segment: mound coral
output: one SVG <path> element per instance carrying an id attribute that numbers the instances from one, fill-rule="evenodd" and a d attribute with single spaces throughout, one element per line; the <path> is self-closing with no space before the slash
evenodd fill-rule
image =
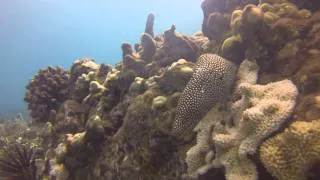
<path id="1" fill-rule="evenodd" d="M 46 69 L 40 70 L 37 75 L 34 76 L 27 86 L 27 91 L 25 95 L 24 99 L 28 104 L 28 108 L 30 111 L 30 115 L 34 121 L 47 121 L 49 116 L 49 112 L 52 110 L 58 110 L 59 106 L 68 98 L 69 94 L 69 80 L 70 76 L 69 72 L 59 67 L 53 68 L 55 67 L 49 67 Z"/>
<path id="2" fill-rule="evenodd" d="M 320 145 L 319 141 L 320 137 L 320 120 L 314 120 L 310 122 L 297 121 L 293 123 L 283 132 L 267 140 L 261 145 L 260 150 L 260 157 L 264 165 L 271 174 L 278 179 L 281 180 L 289 179 L 294 180 L 306 180 L 311 173 L 310 171 L 313 166 L 320 163 Z"/>
<path id="3" fill-rule="evenodd" d="M 226 60 L 217 55 L 213 54 L 204 54 L 199 57 L 197 64 L 195 68 L 194 73 L 183 92 L 178 104 L 176 117 L 174 122 L 173 129 L 173 134 L 180 136 L 191 132 L 192 130 L 199 121 L 215 104 L 222 103 L 230 92 L 231 86 L 234 82 L 235 78 L 235 74 L 237 67 L 233 63 Z"/>

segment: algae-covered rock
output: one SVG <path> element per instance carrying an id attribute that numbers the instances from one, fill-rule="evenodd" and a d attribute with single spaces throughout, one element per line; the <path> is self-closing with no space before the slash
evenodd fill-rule
<path id="1" fill-rule="evenodd" d="M 236 64 L 241 64 L 245 56 L 245 48 L 240 36 L 232 36 L 228 38 L 224 40 L 224 41 L 221 48 L 221 55 L 225 58 L 235 63 Z"/>
<path id="2" fill-rule="evenodd" d="M 168 68 L 163 74 L 160 80 L 159 84 L 164 91 L 170 93 L 170 92 L 181 91 L 184 89 L 187 83 L 191 77 L 193 73 L 194 64 L 183 59 L 181 59 L 171 64 Z"/>
<path id="3" fill-rule="evenodd" d="M 170 29 L 164 32 L 164 40 L 163 49 L 165 52 L 173 61 L 179 59 L 185 59 L 189 61 L 193 61 L 193 62 L 197 59 L 199 51 L 199 47 L 191 40 L 187 37 L 182 35 L 175 31 L 176 27 L 173 25 Z"/>

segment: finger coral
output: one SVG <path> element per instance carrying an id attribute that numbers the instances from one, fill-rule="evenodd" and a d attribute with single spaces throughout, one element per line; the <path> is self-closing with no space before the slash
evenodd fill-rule
<path id="1" fill-rule="evenodd" d="M 233 63 L 214 54 L 205 54 L 200 56 L 197 62 L 194 73 L 183 92 L 178 104 L 176 117 L 173 126 L 173 134 L 180 136 L 189 133 L 201 119 L 212 107 L 214 105 L 218 103 L 222 103 L 225 97 L 227 97 L 235 78 L 236 67 Z"/>
<path id="2" fill-rule="evenodd" d="M 293 180 L 304 180 L 308 179 L 309 172 L 313 166 L 320 162 L 320 145 L 319 141 L 320 137 L 320 120 L 314 120 L 310 122 L 297 121 L 292 124 L 283 132 L 267 140 L 261 145 L 260 150 L 260 157 L 264 165 L 271 174 L 275 177 L 280 180 L 284 180 L 288 179 Z"/>
<path id="3" fill-rule="evenodd" d="M 62 103 L 68 98 L 69 94 L 68 85 L 69 87 L 69 79 L 70 75 L 69 72 L 59 67 L 49 67 L 46 69 L 40 70 L 37 75 L 34 76 L 27 86 L 27 91 L 25 94 L 24 100 L 28 103 L 28 109 L 30 110 L 30 114 L 34 121 L 47 121 L 49 114 L 50 110 L 57 110 Z"/>

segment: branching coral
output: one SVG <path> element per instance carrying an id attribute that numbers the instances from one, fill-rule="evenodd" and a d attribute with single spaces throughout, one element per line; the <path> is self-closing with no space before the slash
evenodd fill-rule
<path id="1" fill-rule="evenodd" d="M 264 165 L 271 174 L 281 180 L 291 179 L 292 180 L 304 180 L 308 179 L 309 172 L 313 166 L 320 162 L 320 145 L 319 141 L 320 137 L 320 120 L 314 120 L 310 122 L 297 121 L 292 124 L 283 132 L 267 140 L 261 145 L 260 152 L 260 157 Z"/>
<path id="2" fill-rule="evenodd" d="M 28 103 L 28 109 L 30 110 L 30 114 L 34 121 L 48 121 L 49 112 L 52 110 L 56 110 L 59 108 L 60 104 L 64 102 L 68 98 L 69 94 L 69 88 L 68 90 L 70 73 L 59 67 L 53 68 L 55 67 L 48 67 L 47 69 L 41 70 L 34 77 L 29 83 L 26 88 L 27 88 L 27 92 L 26 92 L 24 100 Z"/>
<path id="3" fill-rule="evenodd" d="M 173 126 L 173 134 L 180 136 L 186 134 L 190 133 L 195 126 L 201 119 L 215 104 L 222 103 L 230 92 L 231 86 L 234 82 L 235 78 L 236 67 L 233 63 L 226 60 L 217 55 L 211 54 L 205 54 L 200 56 L 197 62 L 194 73 L 183 92 L 178 105 L 177 110 L 177 114 Z"/>

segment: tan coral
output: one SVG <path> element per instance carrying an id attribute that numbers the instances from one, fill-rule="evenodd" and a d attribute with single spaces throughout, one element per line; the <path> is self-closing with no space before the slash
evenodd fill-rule
<path id="1" fill-rule="evenodd" d="M 309 173 L 308 172 L 313 165 L 320 162 L 320 145 L 319 141 L 320 137 L 320 119 L 309 122 L 305 122 L 299 121 L 295 122 L 288 127 L 284 132 L 277 135 L 267 140 L 261 145 L 260 152 L 260 158 L 262 162 L 269 172 L 274 176 L 280 180 L 306 180 Z"/>
<path id="2" fill-rule="evenodd" d="M 264 85 L 254 85 L 246 83 L 242 83 L 237 87 L 242 95 L 241 99 L 233 103 L 231 110 L 233 115 L 233 121 L 234 127 L 223 127 L 225 132 L 220 132 L 221 127 L 216 126 L 213 134 L 213 138 L 217 155 L 212 165 L 219 167 L 222 166 L 226 168 L 226 176 L 227 180 L 242 179 L 254 180 L 257 179 L 257 174 L 255 165 L 248 159 L 247 155 L 256 153 L 257 147 L 262 141 L 272 133 L 278 130 L 291 114 L 295 105 L 295 102 L 298 92 L 294 84 L 289 79 Z"/>
<path id="3" fill-rule="evenodd" d="M 219 111 L 217 107 L 213 107 L 199 123 L 194 129 L 197 133 L 197 144 L 188 150 L 186 158 L 186 162 L 188 167 L 188 171 L 189 175 L 196 176 L 200 172 L 199 169 L 207 164 L 206 160 L 206 156 L 210 153 L 213 157 L 214 155 L 214 151 L 210 149 L 211 140 L 211 136 L 213 129 L 214 124 L 218 121 L 222 119 L 225 114 L 222 113 L 224 112 Z M 207 163 L 211 163 L 211 161 Z"/>
<path id="4" fill-rule="evenodd" d="M 289 80 L 284 80 L 278 82 L 270 83 L 266 85 L 260 85 L 240 84 L 239 88 L 243 95 L 243 102 L 242 106 L 246 108 L 243 112 L 239 124 L 241 134 L 245 134 L 246 138 L 242 142 L 239 148 L 239 154 L 252 154 L 256 152 L 257 147 L 262 140 L 266 137 L 280 128 L 280 127 L 291 114 L 295 105 L 296 98 L 298 94 L 296 86 Z"/>

